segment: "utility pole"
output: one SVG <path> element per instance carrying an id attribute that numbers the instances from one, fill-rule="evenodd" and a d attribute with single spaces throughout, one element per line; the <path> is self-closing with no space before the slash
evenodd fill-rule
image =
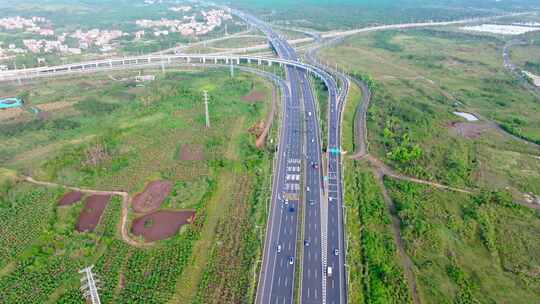
<path id="1" fill-rule="evenodd" d="M 230 77 L 233 78 L 234 78 L 234 65 L 232 60 L 231 59 L 230 68 Z"/>
<path id="2" fill-rule="evenodd" d="M 210 128 L 210 120 L 209 116 L 208 101 L 208 91 L 206 90 L 204 90 L 204 96 L 205 110 L 205 114 L 206 128 Z"/>
<path id="3" fill-rule="evenodd" d="M 79 273 L 86 275 L 81 279 L 82 286 L 80 288 L 81 292 L 82 291 L 85 298 L 90 298 L 92 304 L 101 304 L 96 284 L 99 281 L 94 278 L 92 271 L 93 265 L 80 270 Z"/>

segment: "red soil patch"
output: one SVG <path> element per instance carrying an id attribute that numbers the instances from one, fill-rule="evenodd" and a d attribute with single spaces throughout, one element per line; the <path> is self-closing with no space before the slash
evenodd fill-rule
<path id="1" fill-rule="evenodd" d="M 59 201 L 58 205 L 61 206 L 70 205 L 75 203 L 81 200 L 83 196 L 83 193 L 78 191 L 71 191 L 67 193 L 66 193 Z"/>
<path id="2" fill-rule="evenodd" d="M 193 222 L 195 217 L 195 211 L 156 211 L 156 212 L 134 219 L 132 223 L 132 234 L 139 236 L 143 236 L 146 241 L 150 242 L 165 239 L 170 237 L 177 233 L 182 226 Z"/>
<path id="3" fill-rule="evenodd" d="M 202 146 L 200 145 L 182 145 L 180 153 L 180 159 L 184 161 L 199 161 L 204 160 L 204 150 Z"/>
<path id="4" fill-rule="evenodd" d="M 112 195 L 91 195 L 86 199 L 84 208 L 80 213 L 78 222 L 76 226 L 76 230 L 80 232 L 89 231 L 93 231 L 99 222 L 102 214 Z"/>
<path id="5" fill-rule="evenodd" d="M 455 134 L 466 138 L 473 139 L 477 138 L 492 127 L 485 123 L 458 122 L 454 122 L 450 124 L 450 128 L 451 132 Z"/>
<path id="6" fill-rule="evenodd" d="M 144 191 L 138 194 L 134 197 L 132 202 L 134 211 L 139 213 L 143 213 L 153 211 L 159 208 L 167 196 L 169 195 L 172 188 L 172 183 L 168 181 L 153 181 L 148 184 L 144 190 Z"/>
<path id="7" fill-rule="evenodd" d="M 264 100 L 266 95 L 264 92 L 258 91 L 252 91 L 250 94 L 242 97 L 242 100 L 253 103 L 254 102 L 259 102 Z"/>
<path id="8" fill-rule="evenodd" d="M 259 122 L 254 124 L 254 125 L 249 128 L 248 132 L 252 134 L 257 137 L 261 136 L 264 130 L 265 126 L 265 125 L 264 121 L 259 121 Z"/>

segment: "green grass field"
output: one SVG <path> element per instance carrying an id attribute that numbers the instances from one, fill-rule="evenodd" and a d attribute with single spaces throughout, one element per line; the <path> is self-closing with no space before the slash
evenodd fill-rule
<path id="1" fill-rule="evenodd" d="M 368 113 L 368 129 L 371 151 L 405 173 L 454 185 L 469 186 L 477 184 L 488 185 L 491 179 L 497 187 L 504 183 L 523 191 L 540 191 L 537 185 L 540 177 L 537 173 L 531 172 L 522 163 L 537 169 L 538 163 L 533 157 L 539 153 L 538 149 L 507 136 L 501 136 L 501 131 L 488 123 L 462 124 L 465 131 L 485 128 L 480 134 L 458 135 L 453 124 L 463 121 L 451 112 L 457 110 L 474 113 L 509 129 L 517 135 L 536 141 L 540 139 L 540 121 L 538 103 L 534 96 L 520 86 L 513 77 L 505 71 L 502 65 L 501 53 L 504 42 L 492 37 L 472 36 L 451 31 L 426 29 L 421 30 L 380 32 L 352 37 L 336 48 L 326 49 L 321 53 L 324 58 L 337 63 L 350 71 L 371 75 L 376 83 L 372 105 Z M 513 162 L 509 154 L 516 155 L 522 162 Z M 508 161 L 503 167 L 500 159 Z"/>
<path id="2" fill-rule="evenodd" d="M 0 303 L 83 303 L 79 289 L 79 268 L 92 264 L 102 283 L 101 296 L 104 303 L 162 303 L 174 299 L 186 303 L 209 302 L 240 302 L 251 301 L 255 284 L 253 273 L 257 270 L 266 218 L 266 204 L 270 193 L 271 147 L 259 151 L 254 147 L 255 139 L 247 130 L 265 118 L 272 95 L 272 84 L 264 79 L 240 72 L 231 80 L 227 70 L 169 72 L 158 75 L 158 79 L 141 87 L 130 81 L 114 81 L 102 75 L 38 83 L 19 88 L 6 86 L 5 93 L 26 95 L 27 107 L 38 107 L 44 111 L 37 116 L 27 112 L 0 120 L 1 140 L 9 144 L 1 146 L 2 186 L 0 200 L 0 217 L 3 223 L 0 239 L 0 285 L 5 292 L 0 297 Z M 127 191 L 132 195 L 142 190 L 146 182 L 157 179 L 173 180 L 173 192 L 164 203 L 163 208 L 197 210 L 197 220 L 174 237 L 158 242 L 149 249 L 136 248 L 124 243 L 119 234 L 121 203 L 118 197 L 110 202 L 97 229 L 90 233 L 77 233 L 74 229 L 82 203 L 60 208 L 55 205 L 64 190 L 39 187 L 12 179 L 15 172 L 58 183 L 103 190 L 120 189 Z M 202 90 L 209 90 L 212 128 L 205 128 Z M 183 160 L 182 146 L 199 147 L 204 151 L 201 160 Z M 264 92 L 263 102 L 250 103 L 241 99 L 253 90 Z M 98 145 L 104 147 L 105 155 L 96 162 L 89 162 L 90 151 Z M 215 255 L 217 243 L 232 248 L 230 257 Z M 214 286 L 216 291 L 201 298 L 199 290 L 205 290 L 208 286 Z M 126 72 L 113 75 L 117 80 L 133 75 L 137 72 Z"/>

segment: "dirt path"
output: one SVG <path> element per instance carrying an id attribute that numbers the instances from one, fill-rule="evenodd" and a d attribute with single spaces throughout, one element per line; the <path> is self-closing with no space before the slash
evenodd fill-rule
<path id="1" fill-rule="evenodd" d="M 278 91 L 277 85 L 273 85 L 272 96 L 271 109 L 269 112 L 266 119 L 264 128 L 261 134 L 256 140 L 256 147 L 260 149 L 260 148 L 264 147 L 268 134 L 272 125 L 277 108 L 277 104 L 279 96 Z"/>
<path id="2" fill-rule="evenodd" d="M 384 175 L 382 171 L 374 169 L 375 176 L 383 195 L 384 199 L 388 206 L 392 220 L 392 228 L 394 241 L 398 249 L 398 254 L 404 269 L 405 277 L 410 288 L 414 304 L 419 304 L 421 303 L 418 291 L 416 279 L 413 268 L 414 266 L 412 261 L 406 252 L 403 240 L 401 236 L 401 221 L 399 217 L 394 203 L 384 185 L 383 179 Z"/>
<path id="3" fill-rule="evenodd" d="M 76 187 L 68 186 L 50 182 L 38 181 L 28 176 L 23 178 L 24 181 L 34 184 L 42 186 L 51 187 L 60 187 L 88 194 L 106 195 L 119 196 L 122 198 L 122 211 L 120 227 L 121 236 L 124 241 L 129 244 L 135 247 L 148 247 L 154 244 L 152 242 L 145 243 L 137 241 L 133 239 L 129 236 L 128 227 L 128 214 L 130 199 L 128 192 L 116 191 L 109 191 L 101 190 L 85 189 Z"/>
<path id="4" fill-rule="evenodd" d="M 375 169 L 377 174 L 383 176 L 388 176 L 396 179 L 403 180 L 415 183 L 427 185 L 440 189 L 463 193 L 470 194 L 474 192 L 473 190 L 457 188 L 445 185 L 430 181 L 424 180 L 419 179 L 407 176 L 397 173 L 389 167 L 385 165 L 382 161 L 369 154 L 365 158 Z"/>

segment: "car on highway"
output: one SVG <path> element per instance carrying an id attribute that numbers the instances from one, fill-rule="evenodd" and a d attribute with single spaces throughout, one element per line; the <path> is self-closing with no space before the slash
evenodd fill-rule
<path id="1" fill-rule="evenodd" d="M 308 240 L 304 240 L 304 246 L 309 247 L 310 245 L 310 241 Z"/>
<path id="2" fill-rule="evenodd" d="M 333 267 L 329 266 L 327 268 L 327 276 L 330 277 L 332 276 L 332 268 Z"/>
<path id="3" fill-rule="evenodd" d="M 312 162 L 311 165 L 314 169 L 318 169 L 319 167 L 317 162 Z"/>
<path id="4" fill-rule="evenodd" d="M 277 253 L 281 253 L 282 248 L 281 244 L 278 244 L 277 247 Z"/>
<path id="5" fill-rule="evenodd" d="M 334 248 L 333 253 L 336 257 L 337 256 L 339 255 L 339 250 L 336 248 Z"/>
<path id="6" fill-rule="evenodd" d="M 310 187 L 308 186 L 306 186 L 306 191 L 309 192 L 310 191 Z"/>
<path id="7" fill-rule="evenodd" d="M 314 200 L 309 200 L 309 205 L 312 206 L 316 203 L 315 202 Z"/>
<path id="8" fill-rule="evenodd" d="M 288 260 L 289 264 L 292 265 L 294 264 L 294 259 L 291 255 Z"/>

